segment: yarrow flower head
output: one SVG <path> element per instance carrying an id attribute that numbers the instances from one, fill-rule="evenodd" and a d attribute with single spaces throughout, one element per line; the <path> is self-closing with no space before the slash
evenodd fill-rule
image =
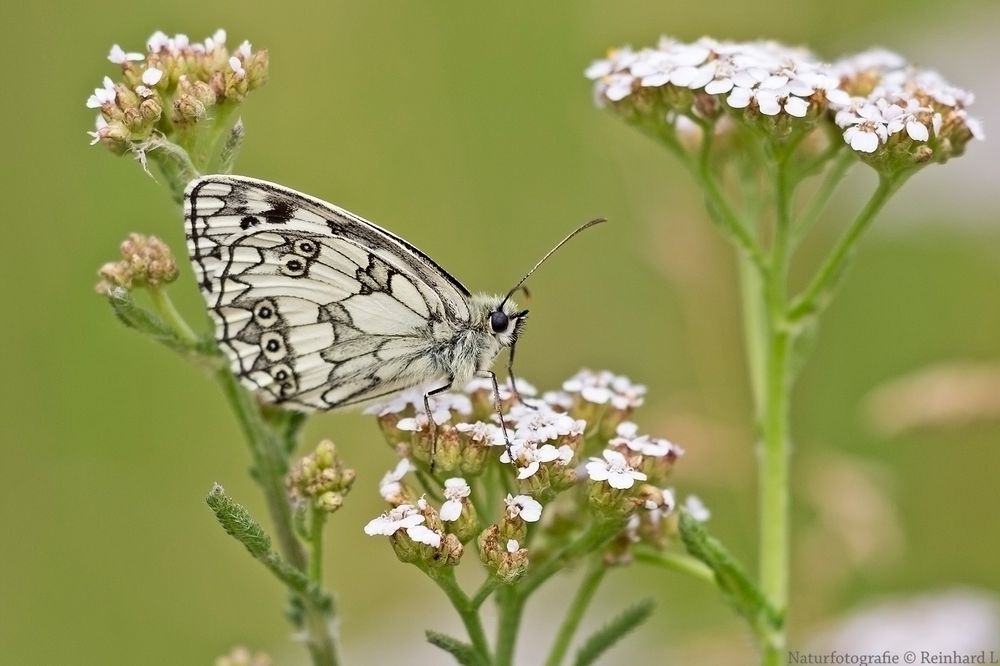
<path id="1" fill-rule="evenodd" d="M 189 132 L 205 117 L 227 114 L 251 92 L 266 82 L 268 73 L 268 55 L 266 50 L 254 51 L 247 41 L 231 52 L 226 49 L 226 32 L 220 29 L 202 42 L 194 42 L 181 33 L 170 37 L 159 30 L 148 39 L 145 52 L 129 52 L 117 44 L 112 46 L 107 57 L 110 62 L 120 67 L 121 75 L 118 82 L 107 76 L 86 102 L 87 107 L 100 110 L 95 130 L 89 132 L 93 144 L 99 143 L 119 154 L 132 151 L 144 157 L 150 140 L 161 138 L 173 140 L 178 132 Z"/>
<path id="2" fill-rule="evenodd" d="M 933 161 L 940 162 L 961 154 L 969 140 L 983 137 L 981 126 L 965 110 L 973 102 L 972 94 L 946 83 L 937 73 L 912 67 L 900 55 L 882 50 L 868 51 L 827 64 L 805 49 L 789 47 L 775 42 L 730 42 L 704 38 L 689 44 L 663 37 L 655 48 L 611 50 L 606 57 L 591 64 L 584 74 L 593 81 L 597 105 L 607 106 L 644 129 L 679 147 L 690 131 L 733 132 L 739 125 L 764 129 L 775 142 L 798 139 L 821 124 L 839 127 L 846 145 L 875 168 L 892 171 Z"/>
<path id="3" fill-rule="evenodd" d="M 835 109 L 834 121 L 843 133 L 844 141 L 874 166 L 891 169 L 933 161 L 941 163 L 962 154 L 969 140 L 985 138 L 980 122 L 968 115 L 967 107 L 975 101 L 972 94 L 946 82 L 937 72 L 915 68 L 897 54 L 882 50 L 873 50 L 841 59 L 835 65 L 845 88 L 852 95 L 849 101 Z"/>

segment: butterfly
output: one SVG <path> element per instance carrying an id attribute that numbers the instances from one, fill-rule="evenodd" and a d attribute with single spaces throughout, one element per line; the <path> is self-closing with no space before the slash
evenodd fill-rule
<path id="1" fill-rule="evenodd" d="M 189 182 L 184 197 L 187 247 L 201 292 L 215 325 L 215 338 L 241 383 L 265 401 L 298 411 L 328 410 L 366 404 L 418 386 L 429 386 L 423 400 L 429 423 L 434 428 L 429 398 L 478 376 L 491 377 L 499 415 L 499 391 L 492 365 L 502 348 L 510 348 L 508 367 L 515 396 L 512 368 L 515 345 L 529 315 L 510 300 L 526 279 L 554 252 L 577 233 L 604 220 L 592 220 L 562 240 L 504 296 L 473 293 L 426 254 L 395 234 L 335 205 L 270 182 L 242 176 L 208 175 Z"/>

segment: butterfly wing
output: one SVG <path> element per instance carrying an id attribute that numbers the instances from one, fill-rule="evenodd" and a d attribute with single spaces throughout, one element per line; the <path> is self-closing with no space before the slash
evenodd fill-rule
<path id="1" fill-rule="evenodd" d="M 186 242 L 200 288 L 216 327 L 216 339 L 243 384 L 269 401 L 304 410 L 327 409 L 361 403 L 446 376 L 434 351 L 470 319 L 468 290 L 423 253 L 399 237 L 343 209 L 276 184 L 245 177 L 212 174 L 190 182 L 185 193 Z"/>

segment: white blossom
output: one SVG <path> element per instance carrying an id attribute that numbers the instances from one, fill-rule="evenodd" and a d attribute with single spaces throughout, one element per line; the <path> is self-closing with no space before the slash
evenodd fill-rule
<path id="1" fill-rule="evenodd" d="M 459 432 L 464 433 L 474 442 L 482 443 L 488 446 L 501 445 L 505 445 L 502 428 L 494 424 L 478 421 L 474 423 L 456 423 L 455 427 Z"/>
<path id="2" fill-rule="evenodd" d="M 603 454 L 603 459 L 592 457 L 586 465 L 586 470 L 591 480 L 598 481 L 607 481 L 610 486 L 617 489 L 627 489 L 632 487 L 636 481 L 643 481 L 647 479 L 646 474 L 632 468 L 623 454 L 612 449 L 604 449 Z"/>
<path id="3" fill-rule="evenodd" d="M 131 52 L 125 52 L 118 44 L 114 44 L 111 48 L 107 58 L 111 63 L 118 64 L 123 64 L 130 61 L 140 61 L 144 60 L 145 56 L 143 53 Z"/>
<path id="4" fill-rule="evenodd" d="M 517 478 L 521 480 L 529 478 L 539 471 L 541 464 L 555 461 L 560 459 L 561 451 L 551 444 L 540 444 L 537 440 L 520 438 L 515 437 L 511 442 L 510 450 L 511 456 L 506 449 L 500 456 L 501 463 L 509 464 L 513 460 L 518 467 Z"/>
<path id="5" fill-rule="evenodd" d="M 245 76 L 245 70 L 241 61 L 237 56 L 231 56 L 228 61 L 230 67 L 234 73 L 237 78 L 241 78 Z"/>
<path id="6" fill-rule="evenodd" d="M 163 31 L 155 31 L 147 41 L 147 50 L 152 53 L 156 53 L 167 47 L 170 41 L 169 38 Z"/>
<path id="7" fill-rule="evenodd" d="M 107 120 L 103 116 L 102 114 L 98 114 L 96 118 L 95 127 L 95 131 L 89 131 L 86 133 L 93 138 L 89 145 L 94 145 L 98 143 L 100 139 L 100 134 L 101 130 L 108 126 Z"/>
<path id="8" fill-rule="evenodd" d="M 623 410 L 640 406 L 643 402 L 646 391 L 645 385 L 632 383 L 628 377 L 617 375 L 607 370 L 596 372 L 585 369 L 579 372 L 564 382 L 562 387 L 565 392 L 579 394 L 585 401 L 596 404 L 606 404 L 610 402 L 615 409 Z"/>
<path id="9" fill-rule="evenodd" d="M 506 544 L 507 553 L 514 554 L 520 550 L 520 545 L 518 541 L 514 539 L 509 539 Z"/>
<path id="10" fill-rule="evenodd" d="M 586 424 L 585 420 L 575 419 L 565 413 L 556 411 L 543 402 L 542 404 L 529 406 L 521 404 L 513 406 L 508 412 L 505 418 L 515 425 L 515 438 L 533 440 L 537 442 L 543 442 L 569 436 L 575 436 L 583 434 Z"/>
<path id="11" fill-rule="evenodd" d="M 419 513 L 413 505 L 403 504 L 384 513 L 366 524 L 364 531 L 367 535 L 372 536 L 378 535 L 391 536 L 401 529 L 408 530 L 424 523 L 425 517 Z"/>
<path id="12" fill-rule="evenodd" d="M 103 87 L 95 89 L 94 93 L 88 98 L 86 105 L 89 108 L 99 108 L 106 104 L 114 103 L 116 99 L 117 94 L 114 86 L 114 82 L 109 77 L 105 76 L 103 80 Z"/>
<path id="13" fill-rule="evenodd" d="M 463 506 L 463 500 L 471 495 L 471 489 L 465 479 L 460 477 L 454 477 L 445 480 L 444 496 L 447 500 L 443 503 L 439 514 L 442 521 L 449 522 L 457 520 L 461 514 Z"/>
<path id="14" fill-rule="evenodd" d="M 470 394 L 479 391 L 487 392 L 492 398 L 494 391 L 493 379 L 486 377 L 476 377 L 466 384 L 463 391 Z M 514 377 L 519 395 L 532 397 L 538 394 L 537 388 L 522 378 Z M 512 390 L 510 381 L 503 382 L 497 381 L 497 388 L 501 401 L 507 401 L 513 399 L 514 395 Z"/>
<path id="15" fill-rule="evenodd" d="M 526 495 L 521 495 L 513 496 L 509 494 L 505 497 L 506 510 L 508 517 L 513 518 L 519 517 L 526 522 L 536 522 L 540 520 L 543 507 L 539 502 L 530 496 Z"/>
<path id="16" fill-rule="evenodd" d="M 690 514 L 693 519 L 699 522 L 705 522 L 709 520 L 711 516 L 710 511 L 699 497 L 695 495 L 688 495 L 685 500 L 684 507 L 686 511 Z"/>
<path id="17" fill-rule="evenodd" d="M 364 409 L 363 413 L 368 414 L 374 414 L 380 417 L 389 415 L 402 413 L 411 409 L 423 409 L 423 399 L 424 391 L 415 389 L 402 392 L 389 401 L 384 403 L 376 403 Z"/>
<path id="18" fill-rule="evenodd" d="M 406 474 L 414 468 L 408 459 L 404 458 L 399 461 L 396 467 L 385 474 L 382 478 L 379 485 L 379 491 L 383 498 L 389 501 L 399 497 L 402 492 L 402 486 L 401 481 Z"/>
<path id="19" fill-rule="evenodd" d="M 403 431 L 420 432 L 428 429 L 429 423 L 426 413 L 420 412 L 414 417 L 401 418 L 396 425 L 396 428 Z M 435 410 L 431 415 L 436 425 L 442 425 L 450 420 L 451 414 L 446 410 Z"/>

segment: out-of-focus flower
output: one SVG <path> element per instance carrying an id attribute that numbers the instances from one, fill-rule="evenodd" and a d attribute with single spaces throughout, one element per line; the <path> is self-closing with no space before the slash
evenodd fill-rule
<path id="1" fill-rule="evenodd" d="M 292 501 L 300 505 L 310 503 L 316 508 L 331 513 L 341 507 L 344 496 L 350 491 L 357 473 L 344 465 L 332 441 L 323 439 L 317 446 L 313 452 L 301 458 L 293 465 L 286 478 L 286 484 Z"/>

